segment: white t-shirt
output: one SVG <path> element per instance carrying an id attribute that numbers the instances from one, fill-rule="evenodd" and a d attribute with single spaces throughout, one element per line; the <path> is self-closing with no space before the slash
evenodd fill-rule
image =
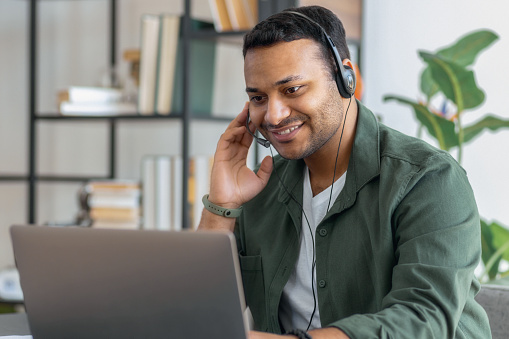
<path id="1" fill-rule="evenodd" d="M 307 329 L 314 306 L 314 300 L 311 279 L 312 273 L 314 282 L 313 288 L 317 299 L 316 274 L 316 267 L 312 269 L 314 257 L 313 246 L 317 227 L 326 214 L 329 201 L 331 199 L 331 207 L 345 185 L 346 176 L 346 172 L 334 183 L 333 188 L 332 197 L 330 199 L 331 189 L 331 185 L 313 198 L 308 168 L 306 166 L 304 175 L 303 192 L 303 209 L 300 251 L 296 266 L 283 290 L 279 312 L 279 317 L 285 331 L 293 329 Z M 318 306 L 317 307 L 310 328 L 321 328 Z"/>

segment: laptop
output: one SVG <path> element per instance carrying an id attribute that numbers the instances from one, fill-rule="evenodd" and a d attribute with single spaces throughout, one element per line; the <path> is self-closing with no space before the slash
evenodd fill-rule
<path id="1" fill-rule="evenodd" d="M 180 232 L 145 230 L 126 230 L 16 225 L 10 228 L 16 264 L 19 272 L 30 329 L 34 338 L 95 338 L 194 338 L 246 338 L 249 325 L 244 313 L 245 305 L 235 240 L 231 233 L 215 232 Z"/>

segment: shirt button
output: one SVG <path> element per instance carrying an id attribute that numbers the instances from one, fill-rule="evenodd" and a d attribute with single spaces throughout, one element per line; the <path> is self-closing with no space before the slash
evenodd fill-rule
<path id="1" fill-rule="evenodd" d="M 324 280 L 320 280 L 318 284 L 320 288 L 324 288 L 326 285 L 326 281 Z"/>
<path id="2" fill-rule="evenodd" d="M 319 231 L 319 235 L 323 237 L 327 236 L 327 232 L 328 233 L 326 229 L 325 228 L 321 228 Z"/>

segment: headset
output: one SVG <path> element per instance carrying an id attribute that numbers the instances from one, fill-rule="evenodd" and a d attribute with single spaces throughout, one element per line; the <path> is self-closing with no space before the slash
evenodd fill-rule
<path id="1" fill-rule="evenodd" d="M 348 66 L 344 66 L 336 46 L 330 36 L 328 35 L 323 27 L 306 15 L 302 13 L 294 11 L 285 11 L 282 13 L 290 13 L 301 17 L 316 25 L 321 31 L 325 37 L 329 48 L 332 52 L 337 69 L 335 76 L 335 80 L 338 90 L 342 97 L 347 98 L 351 98 L 355 91 L 356 84 L 355 71 Z M 266 148 L 270 148 L 270 143 L 268 140 L 258 137 L 249 128 L 250 115 L 248 109 L 248 115 L 246 121 L 246 125 L 248 133 L 253 136 L 257 143 Z"/>
<path id="2" fill-rule="evenodd" d="M 330 37 L 323 28 L 318 23 L 302 13 L 293 11 L 285 11 L 282 13 L 290 13 L 301 17 L 318 26 L 325 37 L 329 47 L 332 52 L 337 69 L 335 76 L 335 80 L 339 92 L 341 96 L 350 100 L 347 108 L 342 126 L 342 129 L 335 162 L 334 173 L 332 178 L 331 191 L 326 214 L 329 210 L 333 191 L 333 187 L 335 179 L 336 167 L 344 129 L 349 108 L 351 103 L 351 99 L 355 91 L 356 82 L 355 73 L 351 68 L 342 64 L 342 60 L 334 43 Z M 274 168 L 274 171 L 285 190 L 296 203 L 300 206 L 308 225 L 312 240 L 313 248 L 313 253 L 311 278 L 312 290 L 314 302 L 314 307 L 311 314 L 306 331 L 309 330 L 317 308 L 317 300 L 314 288 L 314 273 L 316 262 L 316 256 L 314 238 L 309 221 L 305 213 L 302 205 L 284 185 L 280 176 Z M 250 119 L 249 108 L 248 109 L 246 123 L 246 128 L 248 132 L 254 139 L 257 143 L 271 151 L 273 163 L 274 166 L 274 156 L 268 140 L 258 137 L 250 130 L 249 123 Z"/>

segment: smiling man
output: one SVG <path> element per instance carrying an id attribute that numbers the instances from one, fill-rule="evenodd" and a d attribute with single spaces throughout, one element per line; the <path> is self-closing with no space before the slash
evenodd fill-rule
<path id="1" fill-rule="evenodd" d="M 368 109 L 353 98 L 355 80 L 342 24 L 333 13 L 321 7 L 313 6 L 283 11 L 259 23 L 244 39 L 245 77 L 249 101 L 218 141 L 211 177 L 210 193 L 206 199 L 200 229 L 233 231 L 237 238 L 246 301 L 252 312 L 256 330 L 250 333 L 251 338 L 274 338 L 281 334 L 304 338 L 490 338 L 490 331 L 485 311 L 473 300 L 480 287 L 473 273 L 480 259 L 480 224 L 474 197 L 465 172 L 448 153 L 438 150 L 419 140 L 406 136 L 380 124 Z M 266 140 L 257 139 L 258 143 L 272 145 L 280 154 L 273 159 L 267 156 L 254 172 L 245 165 L 255 128 L 259 130 Z"/>

